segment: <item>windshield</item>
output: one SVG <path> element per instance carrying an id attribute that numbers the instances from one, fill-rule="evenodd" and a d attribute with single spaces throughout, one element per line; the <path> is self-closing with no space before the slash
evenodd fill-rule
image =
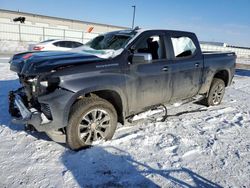
<path id="1" fill-rule="evenodd" d="M 95 50 L 117 50 L 125 47 L 126 45 L 135 34 L 134 32 L 126 32 L 128 33 L 122 32 L 111 32 L 113 33 L 109 33 L 102 35 L 100 35 L 88 42 L 86 45 L 87 46 Z"/>
<path id="2" fill-rule="evenodd" d="M 123 52 L 124 48 L 138 32 L 131 30 L 123 30 L 121 31 L 112 32 L 100 35 L 96 37 L 84 45 L 80 47 L 70 50 L 73 52 L 89 54 L 102 58 L 108 59 L 109 58 L 113 58 L 117 56 Z"/>

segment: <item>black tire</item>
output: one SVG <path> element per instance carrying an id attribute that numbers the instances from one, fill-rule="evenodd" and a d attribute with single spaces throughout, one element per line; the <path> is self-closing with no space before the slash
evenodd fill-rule
<path id="1" fill-rule="evenodd" d="M 107 101 L 103 99 L 98 97 L 88 97 L 78 101 L 72 106 L 72 109 L 70 114 L 68 126 L 66 128 L 66 141 L 68 146 L 73 150 L 77 150 L 91 146 L 92 142 L 97 139 L 108 140 L 112 139 L 117 126 L 117 114 L 115 109 L 112 104 Z"/>
<path id="2" fill-rule="evenodd" d="M 223 98 L 225 91 L 225 83 L 222 79 L 218 78 L 214 78 L 211 85 L 207 98 L 205 98 L 204 103 L 205 101 L 205 105 L 210 106 L 215 106 L 220 104 Z"/>

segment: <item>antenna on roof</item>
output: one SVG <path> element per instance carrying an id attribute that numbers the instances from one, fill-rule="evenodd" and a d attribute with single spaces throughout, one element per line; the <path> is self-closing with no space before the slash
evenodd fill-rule
<path id="1" fill-rule="evenodd" d="M 139 28 L 141 27 L 137 26 L 132 30 L 135 31 L 141 29 Z"/>
<path id="2" fill-rule="evenodd" d="M 132 30 L 134 27 L 135 18 L 136 10 L 136 5 L 134 5 L 133 7 L 132 5 L 133 11 L 133 15 L 132 26 Z"/>

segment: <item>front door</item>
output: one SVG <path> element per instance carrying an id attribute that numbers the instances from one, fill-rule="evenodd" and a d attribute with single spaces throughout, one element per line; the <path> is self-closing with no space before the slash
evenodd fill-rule
<path id="1" fill-rule="evenodd" d="M 133 49 L 133 53 L 149 53 L 152 57 L 152 61 L 145 63 L 136 63 L 132 61 L 128 68 L 127 90 L 128 96 L 129 105 L 130 109 L 129 108 L 130 113 L 134 113 L 139 112 L 149 107 L 169 101 L 171 97 L 170 84 L 170 75 L 166 68 L 167 64 L 167 60 L 165 44 L 165 37 L 164 33 L 158 33 L 154 32 L 154 34 L 149 34 L 140 39 Z"/>

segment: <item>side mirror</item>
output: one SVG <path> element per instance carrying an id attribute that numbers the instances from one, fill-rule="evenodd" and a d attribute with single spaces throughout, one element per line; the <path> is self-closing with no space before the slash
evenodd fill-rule
<path id="1" fill-rule="evenodd" d="M 151 63 L 152 61 L 152 55 L 149 53 L 136 53 L 133 55 L 132 62 L 133 63 Z"/>

